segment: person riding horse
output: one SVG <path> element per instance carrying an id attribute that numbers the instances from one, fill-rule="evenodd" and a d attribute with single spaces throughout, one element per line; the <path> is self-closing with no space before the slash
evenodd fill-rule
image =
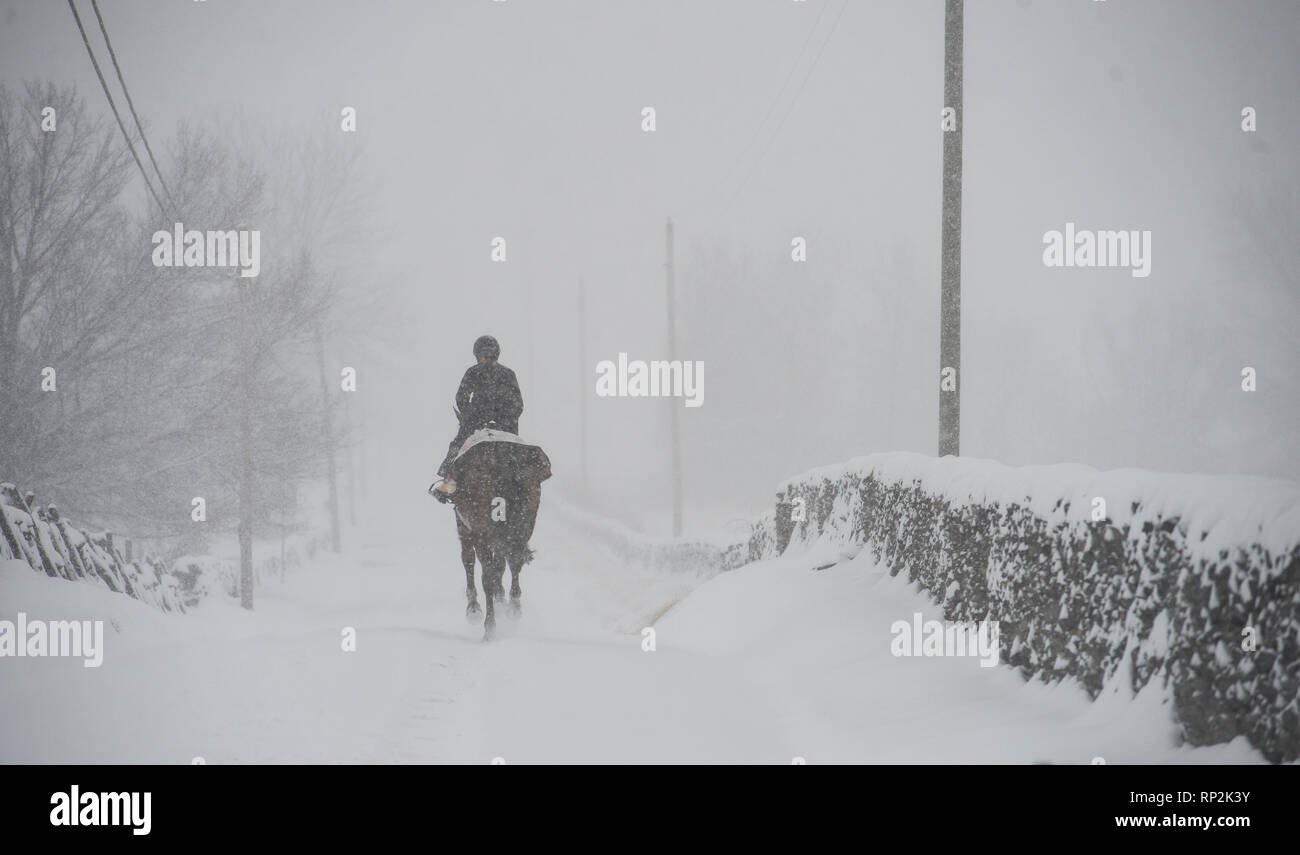
<path id="1" fill-rule="evenodd" d="M 434 489 L 435 498 L 444 501 L 456 492 L 456 482 L 450 471 L 466 440 L 476 431 L 489 426 L 517 436 L 519 418 L 523 410 L 522 396 L 515 373 L 507 367 L 499 363 L 500 347 L 494 336 L 482 335 L 474 342 L 473 353 L 477 362 L 465 372 L 455 397 L 455 408 L 459 422 L 459 430 L 449 445 L 447 454 L 437 473 L 442 480 Z"/>
<path id="2" fill-rule="evenodd" d="M 473 350 L 478 362 L 466 372 L 456 396 L 456 412 L 461 425 L 438 472 L 441 479 L 428 490 L 439 501 L 455 505 L 457 533 L 466 575 L 467 617 L 474 622 L 480 613 L 474 581 L 475 559 L 483 568 L 482 580 L 487 607 L 484 617 L 485 640 L 493 636 L 496 624 L 494 603 L 505 600 L 503 578 L 506 568 L 511 572 L 509 614 L 514 617 L 521 615 L 519 574 L 534 555 L 529 545 L 540 504 L 542 482 L 552 477 L 550 460 L 540 447 L 524 442 L 518 435 L 518 419 L 524 404 L 514 372 L 496 362 L 501 349 L 494 338 L 485 335 L 475 341 Z"/>

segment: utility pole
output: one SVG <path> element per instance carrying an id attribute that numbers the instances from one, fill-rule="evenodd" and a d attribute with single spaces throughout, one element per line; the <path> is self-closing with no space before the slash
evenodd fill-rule
<path id="1" fill-rule="evenodd" d="M 589 456 L 588 435 L 588 390 L 589 374 L 587 348 L 587 337 L 585 281 L 580 278 L 578 284 L 579 359 L 580 363 L 578 374 L 580 381 L 580 467 L 583 500 L 589 502 L 590 496 L 588 461 Z"/>
<path id="2" fill-rule="evenodd" d="M 354 456 L 354 445 L 357 441 L 359 433 L 355 428 L 351 412 L 350 396 L 344 395 L 345 445 L 345 465 L 348 476 L 348 512 L 350 529 L 355 530 L 357 525 L 356 514 L 357 495 L 356 474 Z"/>
<path id="3" fill-rule="evenodd" d="M 943 130 L 941 270 L 940 371 L 938 456 L 960 455 L 961 313 L 961 241 L 963 98 L 963 30 L 964 0 L 945 0 L 944 106 L 953 110 L 954 128 Z"/>
<path id="4" fill-rule="evenodd" d="M 668 397 L 671 410 L 671 467 L 673 514 L 672 533 L 674 537 L 681 537 L 682 519 L 681 451 L 680 442 L 679 419 L 680 401 L 676 398 Z M 676 340 L 674 278 L 674 232 L 672 220 L 668 219 L 666 225 L 666 286 L 667 306 L 668 358 L 671 364 L 676 364 Z"/>
<path id="5" fill-rule="evenodd" d="M 348 441 L 346 445 L 349 477 L 349 494 L 350 498 L 349 517 L 353 526 L 357 525 L 358 515 L 365 511 L 365 492 L 366 430 L 365 407 L 360 405 L 353 414 L 350 398 L 345 395 L 345 411 L 348 422 Z"/>
<path id="6" fill-rule="evenodd" d="M 341 553 L 340 515 L 339 506 L 339 491 L 333 420 L 331 409 L 330 392 L 326 363 L 323 332 L 321 323 L 318 319 L 314 325 L 314 339 L 318 361 L 321 392 L 321 411 L 328 470 L 328 504 L 330 516 L 331 542 L 332 552 Z"/>
<path id="7" fill-rule="evenodd" d="M 530 389 L 530 405 L 534 414 L 545 411 L 545 405 L 538 399 L 542 384 L 532 382 L 532 376 L 543 377 L 544 372 L 537 370 L 533 323 L 529 322 L 524 327 L 524 360 L 520 370 L 528 373 L 519 379 L 521 387 Z M 528 277 L 522 284 L 525 310 L 525 316 L 531 320 L 537 317 L 534 305 L 534 290 L 532 278 Z M 499 337 L 502 333 L 492 333 Z"/>
<path id="8" fill-rule="evenodd" d="M 246 279 L 235 273 L 235 281 L 238 297 L 238 346 L 240 406 L 240 437 L 239 515 L 238 534 L 240 557 L 240 592 L 241 606 L 250 611 L 254 609 L 252 538 L 252 530 L 254 513 L 252 412 L 250 371 L 252 367 L 248 296 L 249 286 Z"/>

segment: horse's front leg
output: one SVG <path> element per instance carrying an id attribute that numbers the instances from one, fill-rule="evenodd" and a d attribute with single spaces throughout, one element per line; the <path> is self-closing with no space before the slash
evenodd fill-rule
<path id="1" fill-rule="evenodd" d="M 481 562 L 482 570 L 482 579 L 486 609 L 484 624 L 485 629 L 484 640 L 490 640 L 494 637 L 496 628 L 495 607 L 501 587 L 502 575 L 501 569 L 496 565 L 499 559 L 489 547 Z"/>
<path id="2" fill-rule="evenodd" d="M 519 512 L 514 519 L 509 533 L 510 541 L 508 561 L 512 579 L 510 594 L 509 611 L 512 617 L 519 617 L 522 611 L 521 600 L 520 576 L 526 564 L 532 560 L 533 554 L 529 546 L 540 502 L 540 487 L 536 484 L 528 484 L 522 491 L 522 501 L 519 505 Z"/>
<path id="3" fill-rule="evenodd" d="M 476 553 L 475 548 L 467 532 L 462 532 L 458 523 L 458 532 L 461 536 L 461 557 L 466 576 L 466 595 L 467 599 L 466 616 L 470 622 L 477 623 L 478 617 L 482 612 L 478 602 L 474 574 Z"/>

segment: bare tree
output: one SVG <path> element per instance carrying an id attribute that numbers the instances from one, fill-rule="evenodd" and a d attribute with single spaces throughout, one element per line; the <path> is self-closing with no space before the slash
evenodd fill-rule
<path id="1" fill-rule="evenodd" d="M 110 242 L 124 218 L 117 202 L 129 175 L 130 162 L 106 122 L 90 117 L 73 90 L 31 83 L 21 97 L 0 85 L 0 397 L 0 471 L 15 479 L 41 479 L 43 466 L 59 448 L 59 428 L 72 415 L 53 406 L 60 398 L 41 399 L 41 371 L 48 367 L 64 376 L 65 391 L 92 354 L 89 342 L 111 322 L 104 314 L 116 295 L 98 285 Z M 55 130 L 42 130 L 42 109 L 55 108 Z"/>
<path id="2" fill-rule="evenodd" d="M 0 478 L 28 484 L 72 511 L 123 531 L 165 536 L 191 533 L 190 498 L 204 496 L 211 530 L 238 529 L 250 579 L 252 542 L 271 516 L 292 513 L 299 483 L 325 474 L 330 482 L 337 538 L 337 473 L 332 461 L 347 432 L 334 429 L 341 400 L 324 393 L 323 361 L 328 339 L 358 334 L 353 319 L 367 309 L 357 300 L 342 312 L 348 240 L 355 235 L 356 155 L 306 146 L 272 148 L 236 143 L 214 127 L 180 127 L 162 161 L 185 230 L 253 228 L 265 232 L 260 275 L 237 281 L 229 269 L 153 266 L 152 233 L 175 225 L 131 215 L 132 160 L 109 122 L 91 115 L 73 90 L 31 83 L 21 96 L 0 88 Z M 57 109 L 57 130 L 41 130 L 41 110 L 48 105 Z M 55 370 L 54 395 L 42 391 L 42 368 Z"/>

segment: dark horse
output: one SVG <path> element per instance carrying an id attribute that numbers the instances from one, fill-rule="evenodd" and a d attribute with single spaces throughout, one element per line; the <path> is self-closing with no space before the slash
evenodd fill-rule
<path id="1" fill-rule="evenodd" d="M 474 435 L 451 468 L 458 487 L 452 497 L 467 586 L 467 617 L 474 621 L 480 612 L 474 580 L 475 558 L 482 565 L 482 585 L 486 604 L 485 641 L 493 637 L 496 628 L 495 603 L 504 601 L 503 577 L 507 565 L 511 572 L 509 615 L 517 618 L 521 613 L 520 577 L 523 567 L 534 556 L 529 546 L 540 504 L 541 482 L 551 476 L 549 460 L 541 448 L 519 442 L 514 435 L 488 431 L 483 435 Z"/>

